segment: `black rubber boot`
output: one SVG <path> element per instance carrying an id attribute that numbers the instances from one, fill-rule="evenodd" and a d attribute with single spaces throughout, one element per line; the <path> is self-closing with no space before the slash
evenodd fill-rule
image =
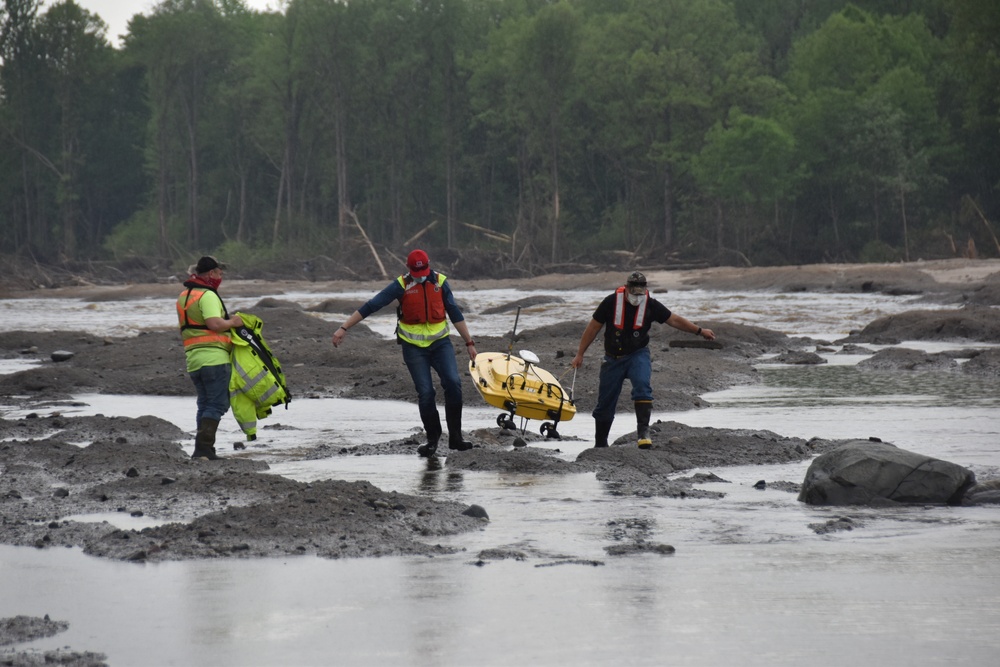
<path id="1" fill-rule="evenodd" d="M 463 439 L 461 430 L 462 420 L 462 404 L 457 405 L 446 405 L 446 419 L 449 436 L 449 449 L 461 451 L 465 451 L 473 448 L 473 444 Z"/>
<path id="2" fill-rule="evenodd" d="M 219 425 L 220 421 L 208 418 L 201 418 L 195 440 L 195 448 L 191 459 L 204 458 L 211 460 L 217 460 L 221 458 L 216 454 L 215 444 L 217 429 Z"/>
<path id="3" fill-rule="evenodd" d="M 436 407 L 425 411 L 421 410 L 421 417 L 427 438 L 427 443 L 418 447 L 417 450 L 418 455 L 424 457 L 430 457 L 435 455 L 440 438 L 442 434 L 442 428 L 439 414 Z"/>
<path id="4" fill-rule="evenodd" d="M 648 449 L 652 447 L 652 441 L 650 437 L 649 425 L 652 409 L 652 401 L 637 401 L 634 403 L 637 423 L 637 444 L 640 449 Z"/>
<path id="5" fill-rule="evenodd" d="M 613 421 L 603 422 L 595 421 L 595 448 L 609 447 L 608 438 Z"/>

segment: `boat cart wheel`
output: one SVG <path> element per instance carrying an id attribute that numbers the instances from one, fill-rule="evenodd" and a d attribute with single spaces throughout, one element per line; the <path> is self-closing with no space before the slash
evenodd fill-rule
<path id="1" fill-rule="evenodd" d="M 547 438 L 551 438 L 562 439 L 558 433 L 554 424 L 549 422 L 546 422 L 541 425 L 540 429 L 540 433 Z"/>
<path id="2" fill-rule="evenodd" d="M 516 426 L 513 420 L 505 413 L 502 413 L 498 415 L 496 422 L 499 427 L 503 429 L 512 430 L 516 429 Z"/>

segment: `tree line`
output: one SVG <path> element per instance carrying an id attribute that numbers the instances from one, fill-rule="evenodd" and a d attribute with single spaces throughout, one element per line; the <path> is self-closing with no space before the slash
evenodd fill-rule
<path id="1" fill-rule="evenodd" d="M 568 263 L 620 250 L 656 262 L 699 260 L 732 264 L 905 260 L 962 255 L 1000 256 L 995 222 L 1000 212 L 1000 4 L 992 0 L 486 0 L 289 0 L 280 11 L 253 12 L 240 0 L 165 0 L 131 21 L 119 47 L 111 46 L 103 20 L 71 1 L 2 0 L 0 30 L 0 251 L 49 260 L 142 257 L 179 261 L 212 249 L 260 263 L 281 256 L 356 254 L 360 243 L 398 249 L 410 244 L 491 250 L 524 265 Z"/>

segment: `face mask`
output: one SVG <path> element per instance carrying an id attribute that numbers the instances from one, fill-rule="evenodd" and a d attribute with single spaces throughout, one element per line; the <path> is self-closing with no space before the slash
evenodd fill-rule
<path id="1" fill-rule="evenodd" d="M 222 277 L 215 278 L 211 277 L 207 279 L 206 278 L 206 282 L 211 288 L 216 289 L 220 286 L 222 281 Z"/>
<path id="2" fill-rule="evenodd" d="M 428 276 L 423 276 L 421 277 L 416 277 L 415 276 L 414 281 L 419 284 L 423 284 L 427 280 Z"/>
<path id="3" fill-rule="evenodd" d="M 625 296 L 627 296 L 628 302 L 633 306 L 639 306 L 645 298 L 645 294 L 640 295 L 636 295 L 629 293 Z"/>

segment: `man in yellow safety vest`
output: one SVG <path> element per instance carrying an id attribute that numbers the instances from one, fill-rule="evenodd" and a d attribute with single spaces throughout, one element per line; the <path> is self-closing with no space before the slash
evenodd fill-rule
<path id="1" fill-rule="evenodd" d="M 428 254 L 418 248 L 410 253 L 407 260 L 408 273 L 400 276 L 358 309 L 333 333 L 332 344 L 337 348 L 343 341 L 349 328 L 390 303 L 399 301 L 396 335 L 418 396 L 419 413 L 426 433 L 427 443 L 417 448 L 419 456 L 432 457 L 435 453 L 443 430 L 435 401 L 435 391 L 430 369 L 437 372 L 444 390 L 446 419 L 450 450 L 470 450 L 474 445 L 464 440 L 461 430 L 463 404 L 461 383 L 453 346 L 449 336 L 448 318 L 465 342 L 470 360 L 475 360 L 477 352 L 463 315 L 456 303 L 446 276 L 430 269 Z"/>

